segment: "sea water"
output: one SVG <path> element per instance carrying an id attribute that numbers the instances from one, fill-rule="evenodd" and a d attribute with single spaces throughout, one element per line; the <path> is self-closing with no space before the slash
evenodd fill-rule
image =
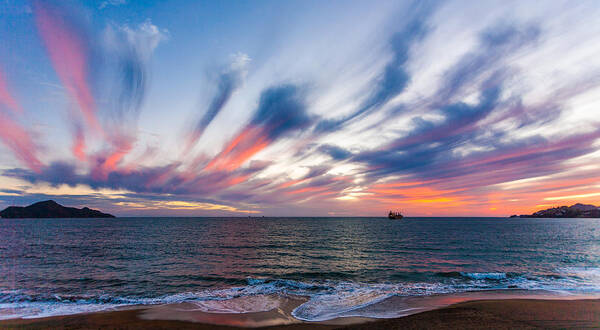
<path id="1" fill-rule="evenodd" d="M 202 311 L 217 313 L 245 313 L 271 310 L 278 307 L 284 297 L 305 296 L 308 300 L 293 310 L 292 315 L 298 319 L 309 321 L 327 320 L 342 316 L 391 317 L 402 315 L 393 304 L 383 308 L 385 300 L 492 290 L 496 292 L 546 292 L 562 296 L 596 296 L 600 294 L 600 219 L 438 218 L 406 218 L 402 220 L 389 220 L 385 218 L 118 218 L 114 219 L 0 219 L 0 319 L 27 318 L 105 310 L 124 306 L 190 302 Z"/>

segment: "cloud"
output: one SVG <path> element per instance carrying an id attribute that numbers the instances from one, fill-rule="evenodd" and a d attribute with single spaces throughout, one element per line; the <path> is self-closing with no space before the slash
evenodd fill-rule
<path id="1" fill-rule="evenodd" d="M 148 87 L 149 73 L 149 63 L 156 48 L 159 44 L 168 38 L 168 31 L 159 29 L 149 19 L 137 26 L 109 24 L 103 31 L 103 47 L 104 65 L 96 77 L 98 81 L 106 84 L 109 88 L 104 88 L 109 91 L 103 98 L 109 100 L 107 104 L 109 108 L 107 126 L 108 135 L 106 139 L 109 144 L 108 148 L 92 156 L 95 175 L 104 175 L 114 169 L 119 162 L 132 150 L 136 140 L 136 126 L 138 117 L 145 98 Z"/>
<path id="2" fill-rule="evenodd" d="M 130 151 L 135 141 L 135 123 L 146 93 L 148 76 L 148 63 L 154 50 L 160 42 L 167 38 L 167 32 L 159 29 L 148 20 L 136 27 L 110 24 L 105 28 L 101 36 L 88 32 L 88 26 L 71 12 L 62 7 L 44 3 L 36 8 L 38 29 L 45 40 L 49 54 L 55 68 L 67 90 L 78 103 L 85 114 L 83 123 L 78 116 L 69 115 L 73 136 L 72 151 L 74 156 L 81 161 L 89 161 L 96 167 L 95 171 L 104 166 L 111 166 L 116 157 L 119 160 L 125 156 L 124 150 Z M 102 133 L 103 142 L 108 142 L 99 153 L 88 150 L 86 142 L 87 129 L 84 123 Z M 104 110 L 104 127 L 99 128 L 100 109 Z M 96 83 L 98 96 L 94 97 L 91 92 L 91 83 Z M 110 163 L 99 166 L 97 161 L 103 157 Z M 63 52 L 68 52 L 65 59 L 61 57 Z M 107 152 L 113 155 L 106 156 Z"/>
<path id="3" fill-rule="evenodd" d="M 231 62 L 227 68 L 219 75 L 216 86 L 217 91 L 201 119 L 199 120 L 191 134 L 188 143 L 188 149 L 196 143 L 203 134 L 205 130 L 227 103 L 235 91 L 240 88 L 247 73 L 247 65 L 250 59 L 246 54 L 240 53 L 231 56 Z"/>
<path id="4" fill-rule="evenodd" d="M 86 150 L 85 137 L 83 129 L 81 123 L 74 123 L 73 128 L 73 137 L 72 152 L 75 157 L 81 161 L 86 161 Z"/>
<path id="5" fill-rule="evenodd" d="M 8 88 L 8 84 L 4 77 L 4 73 L 0 70 L 0 108 L 3 107 L 7 108 L 12 111 L 16 113 L 21 113 L 24 111 L 21 107 L 13 97 Z"/>
<path id="6" fill-rule="evenodd" d="M 233 172 L 220 172 L 202 173 L 189 180 L 173 170 L 174 166 L 168 166 L 141 168 L 129 171 L 120 169 L 109 168 L 99 176 L 92 173 L 79 173 L 74 165 L 66 162 L 53 162 L 38 173 L 22 169 L 10 169 L 3 172 L 5 176 L 24 180 L 31 183 L 47 183 L 55 187 L 65 184 L 73 187 L 81 184 L 89 186 L 95 189 L 107 188 L 116 190 L 121 189 L 135 192 L 160 194 L 167 193 L 179 195 L 186 194 L 205 194 L 214 193 L 240 183 L 256 172 L 262 170 L 263 167 L 248 168 Z"/>
<path id="7" fill-rule="evenodd" d="M 114 142 L 117 147 L 115 151 L 93 156 L 91 160 L 93 165 L 89 173 L 80 173 L 73 164 L 65 162 L 55 162 L 45 167 L 38 173 L 20 169 L 5 170 L 5 176 L 21 179 L 33 183 L 46 182 L 54 186 L 64 184 L 73 185 L 84 184 L 96 189 L 104 188 L 121 189 L 138 192 L 209 195 L 246 182 L 250 177 L 269 166 L 270 162 L 250 162 L 249 166 L 239 168 L 253 155 L 278 139 L 310 125 L 311 121 L 307 114 L 302 92 L 294 85 L 284 85 L 267 89 L 262 93 L 258 107 L 251 121 L 235 139 L 200 172 L 192 168 L 189 172 L 176 170 L 181 164 L 175 163 L 162 167 L 130 168 L 121 169 L 117 166 L 132 147 L 125 140 L 121 146 Z M 322 172 L 313 169 L 309 175 L 316 175 Z"/>
<path id="8" fill-rule="evenodd" d="M 473 144 L 486 150 L 500 146 L 491 144 L 500 137 L 490 129 L 494 122 L 487 122 L 484 128 L 477 126 L 490 117 L 493 112 L 503 111 L 508 100 L 502 100 L 502 87 L 506 82 L 510 69 L 501 62 L 512 53 L 536 41 L 539 36 L 539 29 L 532 25 L 517 26 L 507 25 L 495 25 L 481 32 L 479 43 L 475 51 L 468 52 L 446 71 L 442 79 L 442 84 L 433 97 L 433 101 L 425 105 L 430 113 L 441 115 L 443 120 L 431 120 L 418 116 L 412 117 L 412 129 L 406 134 L 377 149 L 364 151 L 354 156 L 351 160 L 368 164 L 368 174 L 376 179 L 393 174 L 409 174 L 422 178 L 428 175 L 436 177 L 433 172 L 443 172 L 448 160 L 464 157 L 457 155 L 456 150 L 468 144 Z M 475 105 L 455 100 L 466 87 L 471 91 L 478 87 L 479 99 Z M 497 117 L 496 121 L 507 119 L 510 115 Z"/>
<path id="9" fill-rule="evenodd" d="M 234 139 L 230 141 L 220 153 L 207 164 L 206 169 L 229 170 L 236 169 L 257 153 L 271 144 L 279 138 L 308 127 L 312 122 L 306 111 L 304 96 L 300 88 L 294 85 L 283 85 L 269 88 L 261 93 L 258 108 L 250 122 Z"/>
<path id="10" fill-rule="evenodd" d="M 111 6 L 119 6 L 127 4 L 129 2 L 126 0 L 106 0 L 101 2 L 98 8 L 100 9 L 104 9 Z"/>
<path id="11" fill-rule="evenodd" d="M 435 94 L 435 101 L 429 104 L 431 111 L 442 116 L 442 120 L 428 120 L 419 116 L 413 117 L 411 131 L 380 148 L 364 151 L 352 157 L 352 161 L 367 164 L 366 172 L 373 181 L 391 175 L 404 175 L 429 180 L 437 180 L 446 187 L 470 189 L 491 184 L 523 178 L 536 173 L 551 173 L 562 169 L 562 162 L 592 152 L 592 145 L 597 137 L 595 132 L 552 141 L 540 136 L 512 139 L 509 132 L 495 130 L 493 125 L 502 121 L 526 118 L 529 124 L 538 124 L 542 121 L 548 121 L 547 116 L 532 117 L 518 97 L 512 95 L 512 99 L 502 99 L 502 85 L 506 83 L 509 70 L 502 62 L 513 53 L 535 42 L 539 36 L 539 29 L 531 25 L 516 26 L 496 25 L 481 32 L 478 49 L 468 53 L 461 58 L 444 74 L 441 87 Z M 478 103 L 474 104 L 453 100 L 461 95 L 461 91 L 470 90 L 477 86 L 480 90 Z M 558 109 L 563 97 L 557 95 L 556 100 L 547 99 L 547 104 L 553 104 L 553 108 Z M 466 154 L 457 151 L 468 146 L 472 149 Z M 539 145 L 548 145 L 547 150 Z"/>
<path id="12" fill-rule="evenodd" d="M 485 73 L 493 73 L 497 71 L 501 65 L 509 59 L 512 54 L 523 49 L 524 47 L 533 45 L 539 38 L 542 30 L 536 25 L 530 24 L 523 25 L 511 24 L 502 22 L 493 25 L 480 33 L 479 40 L 479 44 L 474 51 L 470 52 L 465 55 L 455 64 L 450 69 L 445 72 L 442 85 L 436 92 L 435 97 L 437 100 L 436 104 L 446 102 L 456 96 L 456 94 L 472 86 L 479 83 L 479 78 Z"/>
<path id="13" fill-rule="evenodd" d="M 394 34 L 388 43 L 392 53 L 392 58 L 374 82 L 374 88 L 367 97 L 355 111 L 341 118 L 335 119 L 327 119 L 319 122 L 315 128 L 315 132 L 329 132 L 334 131 L 351 121 L 367 114 L 379 108 L 392 98 L 400 94 L 405 89 L 409 82 L 410 76 L 406 67 L 409 57 L 409 52 L 413 45 L 423 39 L 427 32 L 426 20 L 430 15 L 433 8 L 430 4 L 421 3 L 413 8 L 402 30 Z"/>
<path id="14" fill-rule="evenodd" d="M 310 180 L 324 175 L 330 170 L 330 166 L 311 166 L 307 174 L 302 177 L 298 179 L 293 180 L 289 180 L 276 186 L 276 189 L 283 189 L 303 183 L 305 183 Z M 269 184 L 270 186 L 270 181 Z"/>
<path id="15" fill-rule="evenodd" d="M 258 108 L 253 118 L 250 123 L 251 126 L 262 127 L 266 135 L 270 140 L 274 140 L 282 136 L 306 127 L 311 124 L 311 118 L 307 115 L 303 92 L 300 88 L 294 85 L 284 85 L 276 87 L 270 88 L 266 90 L 261 94 Z"/>
<path id="16" fill-rule="evenodd" d="M 391 175 L 407 175 L 425 180 L 431 180 L 430 184 L 455 189 L 474 189 L 490 185 L 532 177 L 547 175 L 565 170 L 569 168 L 565 161 L 588 154 L 595 151 L 594 143 L 600 138 L 600 128 L 595 130 L 558 139 L 549 140 L 540 136 L 535 136 L 510 142 L 501 143 L 496 141 L 493 145 L 493 149 L 484 151 L 474 152 L 466 156 L 454 153 L 453 148 L 460 144 L 462 140 L 456 136 L 447 138 L 442 142 L 426 145 L 416 144 L 406 147 L 398 152 L 391 150 L 385 150 L 365 152 L 358 155 L 355 160 L 369 164 L 367 172 L 372 179 L 385 177 Z M 498 139 L 492 136 L 481 141 L 489 143 Z M 468 140 L 477 140 L 472 135 Z"/>
<path id="17" fill-rule="evenodd" d="M 114 100 L 112 107 L 116 115 L 116 123 L 121 122 L 126 114 L 137 115 L 144 99 L 147 87 L 148 77 L 148 63 L 154 51 L 159 44 L 168 38 L 168 31 L 159 29 L 149 19 L 137 27 L 108 25 L 103 34 L 106 54 L 105 58 L 114 74 L 109 78 L 112 82 L 112 94 L 108 97 Z"/>
<path id="18" fill-rule="evenodd" d="M 129 202 L 122 201 L 115 204 L 121 206 L 127 209 L 133 209 L 137 210 L 144 209 L 153 210 L 153 211 L 166 209 L 167 210 L 209 210 L 225 211 L 241 213 L 260 213 L 257 211 L 239 209 L 235 207 L 227 205 L 203 202 L 185 201 L 176 200 L 174 201 L 151 201 Z"/>
<path id="19" fill-rule="evenodd" d="M 8 90 L 8 82 L 4 79 L 3 72 L 0 70 L 0 140 L 16 155 L 18 159 L 25 163 L 27 167 L 36 172 L 40 171 L 42 164 L 37 155 L 37 148 L 27 130 L 12 117 L 23 114 L 23 110 L 21 106 Z M 6 112 L 7 108 L 10 112 Z"/>
<path id="20" fill-rule="evenodd" d="M 168 37 L 168 32 L 160 29 L 148 20 L 136 26 L 109 24 L 104 30 L 102 35 L 94 34 L 90 25 L 76 7 L 68 7 L 61 3 L 52 1 L 35 1 L 33 6 L 37 28 L 55 70 L 71 99 L 76 103 L 83 119 L 73 113 L 69 115 L 73 133 L 73 154 L 82 162 L 99 156 L 86 156 L 86 138 L 89 128 L 108 143 L 112 153 L 122 152 L 124 144 L 132 144 L 135 139 L 135 123 L 146 93 L 148 81 L 148 63 L 157 45 Z M 100 124 L 101 113 L 104 120 L 104 125 Z M 107 2 L 107 4 L 117 4 L 117 2 Z"/>
<path id="21" fill-rule="evenodd" d="M 318 147 L 318 150 L 323 153 L 328 155 L 333 159 L 338 161 L 345 160 L 351 157 L 352 153 L 340 147 L 328 144 L 323 144 Z"/>
<path id="22" fill-rule="evenodd" d="M 0 138 L 5 145 L 22 161 L 31 169 L 36 172 L 40 171 L 43 165 L 36 155 L 37 153 L 37 149 L 33 141 L 28 133 L 24 128 L 11 118 L 0 111 Z"/>
<path id="23" fill-rule="evenodd" d="M 86 27 L 78 16 L 62 7 L 58 3 L 51 1 L 38 1 L 33 2 L 36 25 L 39 33 L 43 40 L 55 70 L 70 96 L 77 104 L 88 126 L 98 132 L 103 132 L 97 116 L 95 103 L 89 81 L 89 68 L 92 49 Z"/>
<path id="24" fill-rule="evenodd" d="M 416 128 L 408 136 L 398 139 L 391 144 L 390 148 L 398 150 L 419 145 L 425 145 L 437 142 L 443 143 L 446 139 L 450 138 L 459 134 L 464 134 L 463 139 L 469 137 L 469 133 L 474 129 L 473 125 L 490 114 L 491 111 L 495 109 L 499 100 L 500 90 L 500 86 L 492 86 L 482 91 L 478 105 L 470 105 L 463 102 L 456 103 L 443 106 L 440 111 L 445 117 L 444 121 L 438 124 L 427 121 L 417 117 L 413 119 Z"/>

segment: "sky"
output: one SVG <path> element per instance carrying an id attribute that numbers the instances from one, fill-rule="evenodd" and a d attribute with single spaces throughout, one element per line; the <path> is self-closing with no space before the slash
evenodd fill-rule
<path id="1" fill-rule="evenodd" d="M 579 202 L 600 205 L 600 4 L 596 1 L 413 1 L 137 1 L 133 0 L 53 1 L 0 0 L 0 208 L 51 199 L 68 206 L 87 206 L 120 216 L 385 216 L 389 210 L 401 210 L 407 216 L 505 216 Z"/>

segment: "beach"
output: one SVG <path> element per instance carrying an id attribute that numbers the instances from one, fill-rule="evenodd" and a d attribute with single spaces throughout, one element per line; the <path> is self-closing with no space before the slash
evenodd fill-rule
<path id="1" fill-rule="evenodd" d="M 565 300 L 600 299 L 600 255 L 596 247 L 600 237 L 596 220 L 583 219 L 407 218 L 397 222 L 382 218 L 267 218 L 263 219 L 219 218 L 120 218 L 114 219 L 47 219 L 43 221 L 3 219 L 0 235 L 11 238 L 0 242 L 4 254 L 0 284 L 0 318 L 2 327 L 16 324 L 57 327 L 65 322 L 94 328 L 89 322 L 118 322 L 132 325 L 179 322 L 196 326 L 206 324 L 235 327 L 299 327 L 308 325 L 326 327 L 356 326 L 366 322 L 407 322 L 420 313 L 441 310 L 467 301 L 528 299 L 560 301 Z"/>
<path id="2" fill-rule="evenodd" d="M 527 329 L 544 328 L 548 329 L 583 328 L 600 328 L 600 299 L 563 300 L 553 299 L 548 300 L 538 299 L 501 299 L 499 300 L 479 300 L 463 302 L 442 308 L 418 313 L 403 317 L 388 319 L 353 319 L 347 325 L 342 322 L 303 322 L 261 327 L 257 327 L 263 329 L 414 329 L 428 328 L 433 329 Z M 31 319 L 16 319 L 0 321 L 0 328 L 7 329 L 95 329 L 99 328 L 114 329 L 242 329 L 248 327 L 218 325 L 211 323 L 177 319 L 177 315 L 160 319 L 149 319 L 143 316 L 151 309 L 141 308 L 125 310 Z M 270 311 L 261 315 L 250 315 L 243 317 L 247 321 L 251 319 L 276 318 L 277 311 Z M 240 317 L 238 315 L 223 315 L 218 316 L 223 319 Z M 199 319 L 207 320 L 206 316 L 199 315 Z"/>

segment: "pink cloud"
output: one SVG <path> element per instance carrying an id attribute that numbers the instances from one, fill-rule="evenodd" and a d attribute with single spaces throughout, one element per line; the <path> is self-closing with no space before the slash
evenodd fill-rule
<path id="1" fill-rule="evenodd" d="M 0 104 L 13 111 L 17 113 L 22 113 L 23 111 L 20 106 L 8 91 L 8 85 L 5 79 L 2 71 L 0 71 Z"/>
<path id="2" fill-rule="evenodd" d="M 8 116 L 0 112 L 0 138 L 8 148 L 12 150 L 17 157 L 21 160 L 32 170 L 39 173 L 43 165 L 36 156 L 36 147 L 26 130 Z"/>
<path id="3" fill-rule="evenodd" d="M 88 81 L 88 49 L 82 36 L 78 35 L 82 29 L 57 8 L 44 1 L 35 1 L 34 5 L 36 25 L 45 45 L 54 68 L 70 96 L 78 105 L 87 124 L 97 132 L 103 132 L 97 118 L 94 99 Z"/>

